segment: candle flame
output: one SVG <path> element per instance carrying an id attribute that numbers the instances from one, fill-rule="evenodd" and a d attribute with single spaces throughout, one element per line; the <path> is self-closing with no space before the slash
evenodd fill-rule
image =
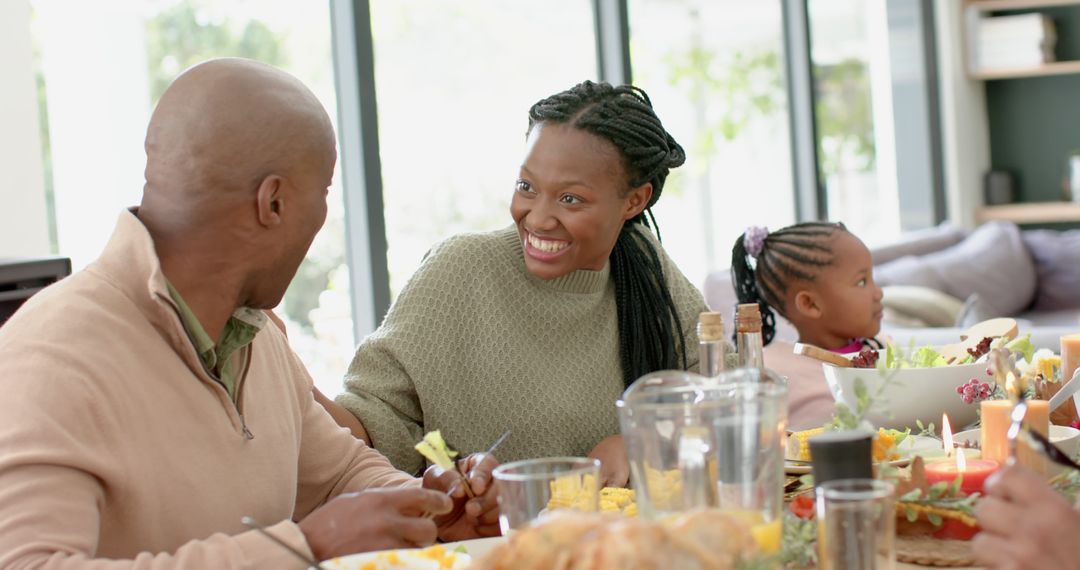
<path id="1" fill-rule="evenodd" d="M 954 446 L 952 430 L 947 414 L 943 414 L 942 421 L 942 435 L 943 447 L 947 456 L 952 455 Z"/>
<path id="2" fill-rule="evenodd" d="M 966 461 L 964 453 L 962 448 L 957 448 L 956 460 L 957 472 L 962 473 L 966 471 Z"/>
<path id="3" fill-rule="evenodd" d="M 1006 391 L 1009 397 L 1014 400 L 1018 398 L 1019 394 L 1019 389 L 1016 377 L 1013 372 L 1009 372 L 1006 377 L 1006 381 L 1005 385 Z"/>

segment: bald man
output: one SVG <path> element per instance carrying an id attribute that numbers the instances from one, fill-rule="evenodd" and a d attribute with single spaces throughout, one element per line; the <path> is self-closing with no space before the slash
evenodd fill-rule
<path id="1" fill-rule="evenodd" d="M 300 82 L 281 71 L 250 61 L 223 58 L 199 65 L 182 74 L 162 97 L 150 121 L 146 141 L 146 182 L 141 206 L 122 213 L 110 242 L 95 264 L 36 295 L 0 329 L 0 559 L 0 568 L 305 568 L 297 557 L 240 524 L 249 515 L 304 555 L 320 560 L 356 552 L 497 534 L 497 513 L 489 476 L 495 460 L 473 455 L 462 464 L 477 499 L 466 500 L 459 473 L 431 468 L 419 480 L 392 468 L 385 458 L 340 428 L 312 398 L 312 380 L 276 326 L 268 326 L 262 310 L 277 306 L 326 215 L 326 196 L 336 160 L 333 129 L 324 108 Z"/>

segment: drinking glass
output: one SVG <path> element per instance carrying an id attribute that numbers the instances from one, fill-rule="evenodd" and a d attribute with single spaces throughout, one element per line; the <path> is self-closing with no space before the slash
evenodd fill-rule
<path id="1" fill-rule="evenodd" d="M 500 526 L 505 536 L 511 531 L 527 525 L 550 511 L 564 509 L 588 512 L 599 511 L 599 476 L 600 462 L 596 459 L 558 457 L 518 461 L 502 465 L 493 470 L 500 513 Z"/>
<path id="2" fill-rule="evenodd" d="M 889 483 L 871 479 L 843 479 L 826 482 L 816 488 L 817 502 L 819 569 L 824 570 L 893 570 L 895 566 L 895 534 L 894 487 Z"/>

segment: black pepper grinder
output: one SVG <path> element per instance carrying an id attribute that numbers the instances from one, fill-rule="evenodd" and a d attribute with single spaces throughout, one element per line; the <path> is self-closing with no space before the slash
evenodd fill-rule
<path id="1" fill-rule="evenodd" d="M 812 462 L 812 470 L 815 487 L 830 480 L 848 479 L 869 479 L 873 477 L 872 464 L 872 433 L 865 430 L 850 430 L 846 431 L 828 431 L 812 437 L 808 440 Z"/>

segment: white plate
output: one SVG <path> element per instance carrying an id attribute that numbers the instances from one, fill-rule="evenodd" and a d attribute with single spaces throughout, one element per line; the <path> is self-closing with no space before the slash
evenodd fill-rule
<path id="1" fill-rule="evenodd" d="M 382 557 L 382 564 L 376 565 L 376 570 L 439 570 L 439 563 L 433 560 L 416 556 L 415 553 L 425 549 L 419 548 L 415 549 L 397 549 L 362 553 L 336 558 L 322 562 L 323 566 L 331 570 L 359 570 L 365 563 L 379 562 Z M 468 568 L 473 558 L 467 553 L 457 553 L 453 568 L 455 570 Z M 385 554 L 395 553 L 400 562 L 392 563 L 385 561 Z M 453 551 L 458 543 L 443 544 L 447 551 Z"/>
<path id="2" fill-rule="evenodd" d="M 464 547 L 466 552 L 475 560 L 483 557 L 491 550 L 506 540 L 504 536 L 497 536 L 486 538 L 476 539 L 447 543 L 443 545 L 452 550 L 460 546 Z"/>
<path id="3" fill-rule="evenodd" d="M 933 449 L 940 449 L 942 444 L 940 440 L 928 436 L 910 435 L 899 444 L 898 448 L 901 458 L 888 463 L 891 465 L 901 467 L 910 463 L 912 457 L 919 454 L 918 452 L 922 450 Z M 785 473 L 794 475 L 798 475 L 811 473 L 812 469 L 810 463 L 793 462 L 789 460 L 785 460 Z"/>

